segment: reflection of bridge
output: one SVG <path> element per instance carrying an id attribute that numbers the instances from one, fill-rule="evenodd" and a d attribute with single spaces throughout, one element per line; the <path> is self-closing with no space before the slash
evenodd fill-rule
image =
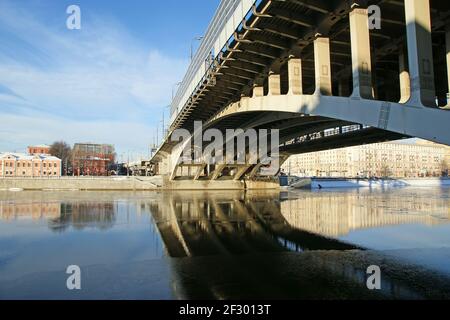
<path id="1" fill-rule="evenodd" d="M 261 252 L 275 252 L 294 249 L 294 251 L 309 250 L 350 249 L 356 247 L 330 239 L 334 237 L 345 235 L 354 230 L 384 226 L 416 223 L 430 225 L 450 222 L 449 204 L 447 199 L 431 199 L 426 194 L 420 198 L 415 194 L 409 196 L 400 191 L 392 194 L 356 193 L 352 192 L 337 194 L 318 193 L 294 194 L 287 200 L 280 201 L 275 193 L 253 193 L 245 195 L 238 193 L 192 193 L 188 194 L 178 193 L 163 194 L 160 200 L 151 205 L 150 209 L 166 246 L 169 255 L 175 257 L 198 256 L 217 254 L 231 254 Z"/>
<path id="2" fill-rule="evenodd" d="M 409 0 L 399 1 L 387 0 L 317 1 L 295 0 L 231 0 L 222 2 L 189 69 L 173 103 L 171 127 L 168 135 L 152 160 L 158 172 L 175 180 L 181 176 L 193 180 L 218 180 L 227 175 L 233 180 L 253 180 L 260 172 L 261 164 L 249 164 L 227 169 L 225 165 L 187 164 L 179 161 L 183 147 L 170 142 L 173 129 L 182 128 L 193 132 L 194 121 L 203 121 L 206 127 L 224 131 L 228 128 L 280 129 L 280 137 L 282 160 L 293 154 L 410 137 L 418 137 L 450 145 L 450 135 L 447 128 L 450 121 L 450 112 L 443 110 L 448 89 L 446 56 L 450 46 L 450 26 L 447 21 L 450 9 L 449 1 Z M 381 29 L 369 30 L 369 18 L 368 5 L 378 5 L 381 10 Z M 437 108 L 436 95 L 442 107 Z"/>
<path id="3" fill-rule="evenodd" d="M 389 297 L 404 298 L 417 298 L 429 296 L 430 292 L 422 291 L 438 278 L 426 271 L 403 266 L 375 253 L 359 250 L 351 245 L 324 237 L 329 235 L 328 228 L 317 228 L 316 215 L 321 222 L 329 217 L 327 205 L 321 205 L 329 200 L 337 205 L 348 203 L 345 208 L 364 221 L 353 228 L 386 225 L 391 223 L 428 222 L 428 217 L 402 219 L 400 213 L 394 213 L 391 220 L 388 212 L 368 212 L 361 204 L 366 200 L 364 196 L 354 193 L 335 197 L 345 199 L 337 202 L 326 195 L 307 194 L 304 199 L 291 199 L 280 201 L 276 193 L 204 193 L 188 193 L 162 193 L 158 201 L 147 203 L 170 258 L 191 258 L 187 259 L 169 259 L 173 274 L 173 286 L 177 297 L 194 299 L 209 298 L 227 299 L 265 297 L 290 298 L 312 298 L 316 297 L 342 298 L 348 296 L 363 298 Z M 372 293 L 365 287 L 367 265 L 380 265 L 385 270 L 381 292 Z M 425 198 L 408 205 L 409 196 L 403 201 L 398 200 L 398 210 L 402 211 L 406 205 L 419 210 L 429 209 Z M 445 278 L 440 278 L 439 289 L 430 295 L 440 295 L 450 286 Z M 447 203 L 443 200 L 442 206 L 436 206 L 436 212 L 445 212 Z M 287 251 L 302 252 L 301 254 L 291 254 Z M 410 283 L 420 284 L 415 288 Z M 415 278 L 411 283 L 411 276 Z"/>
<path id="4" fill-rule="evenodd" d="M 324 250 L 328 249 L 341 250 L 356 249 L 356 247 L 291 227 L 281 215 L 279 201 L 267 196 L 244 197 L 238 194 L 231 195 L 215 194 L 206 195 L 202 194 L 165 194 L 161 200 L 154 204 L 151 208 L 152 213 L 165 244 L 169 255 L 173 257 L 201 256 L 219 254 L 236 254 L 260 252 L 278 252 L 292 249 L 296 251 L 307 250 Z"/>

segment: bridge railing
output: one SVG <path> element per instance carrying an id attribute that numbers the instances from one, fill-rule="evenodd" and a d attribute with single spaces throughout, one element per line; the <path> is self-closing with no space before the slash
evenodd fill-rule
<path id="1" fill-rule="evenodd" d="M 253 5 L 257 5 L 263 0 L 222 0 L 212 21 L 209 26 L 197 52 L 192 61 L 172 103 L 171 116 L 171 124 L 186 104 L 192 94 L 203 80 L 212 66 L 214 61 L 233 38 L 234 33 L 242 24 L 243 19 L 251 15 Z"/>

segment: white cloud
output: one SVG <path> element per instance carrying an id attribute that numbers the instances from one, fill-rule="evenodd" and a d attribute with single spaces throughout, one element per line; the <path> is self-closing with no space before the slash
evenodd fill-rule
<path id="1" fill-rule="evenodd" d="M 154 129 L 162 115 L 163 107 L 170 103 L 172 86 L 181 79 L 186 69 L 187 61 L 183 59 L 172 58 L 154 48 L 141 43 L 128 34 L 125 28 L 115 21 L 101 17 L 92 17 L 87 21 L 83 20 L 83 27 L 80 31 L 52 28 L 47 24 L 11 2 L 0 2 L 0 32 L 9 34 L 13 39 L 8 42 L 12 47 L 0 49 L 0 84 L 24 99 L 0 94 L 0 114 L 2 125 L 0 129 L 0 148 L 6 147 L 12 133 L 15 137 L 14 144 L 29 145 L 31 138 L 36 143 L 50 142 L 65 137 L 73 142 L 90 140 L 115 143 L 120 150 L 127 150 L 129 143 L 134 143 L 133 148 L 145 150 L 153 135 Z M 14 57 L 6 50 L 14 50 Z M 126 133 L 127 138 L 121 137 L 121 133 Z M 37 137 L 43 141 L 35 141 Z"/>
<path id="2" fill-rule="evenodd" d="M 33 144 L 46 143 L 50 143 L 56 140 L 63 140 L 71 143 L 80 142 L 111 143 L 121 147 L 117 150 L 118 154 L 130 152 L 131 157 L 134 159 L 143 156 L 147 156 L 155 130 L 151 127 L 147 125 L 124 121 L 115 121 L 99 120 L 101 121 L 72 120 L 63 118 L 44 116 L 30 116 L 22 115 L 2 114 L 2 125 L 0 128 L 0 148 L 6 148 L 12 151 L 25 151 L 26 146 Z"/>

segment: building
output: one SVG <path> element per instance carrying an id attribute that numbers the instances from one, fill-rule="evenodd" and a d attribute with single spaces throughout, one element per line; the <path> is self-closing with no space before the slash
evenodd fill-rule
<path id="1" fill-rule="evenodd" d="M 115 161 L 115 151 L 113 145 L 105 144 L 79 143 L 74 145 L 73 152 L 73 165 L 74 175 L 81 176 L 108 176 L 109 168 Z"/>
<path id="2" fill-rule="evenodd" d="M 61 177 L 61 161 L 59 158 L 43 154 L 37 155 L 31 155 L 16 153 L 0 153 L 0 173 L 1 177 Z"/>
<path id="3" fill-rule="evenodd" d="M 30 146 L 27 148 L 29 156 L 30 155 L 50 155 L 50 146 L 46 145 L 39 145 L 35 146 Z"/>
<path id="4" fill-rule="evenodd" d="M 292 175 L 304 177 L 332 177 L 353 178 L 360 177 L 364 178 L 375 177 L 409 178 L 426 177 L 440 177 L 448 174 L 450 155 L 450 147 L 445 146 L 422 141 L 414 143 L 398 142 L 380 143 L 325 151 L 292 156 L 283 166 L 283 171 Z"/>

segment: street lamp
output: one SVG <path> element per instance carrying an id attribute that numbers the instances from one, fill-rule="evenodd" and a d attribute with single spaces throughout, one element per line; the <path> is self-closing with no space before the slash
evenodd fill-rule
<path id="1" fill-rule="evenodd" d="M 190 53 L 191 62 L 192 62 L 194 53 L 193 54 L 194 49 L 193 48 L 193 44 L 195 41 L 199 41 L 203 40 L 204 36 L 198 36 L 200 37 L 196 37 L 191 40 L 191 44 Z"/>
<path id="2" fill-rule="evenodd" d="M 171 107 L 171 105 L 166 105 L 168 106 L 165 106 L 163 110 L 162 127 L 162 139 L 164 139 L 166 134 L 168 130 L 166 130 L 165 121 L 165 109 L 167 109 Z M 170 112 L 169 114 L 169 119 L 170 117 Z"/>
<path id="3" fill-rule="evenodd" d="M 176 87 L 181 85 L 182 83 L 183 82 L 178 82 L 174 84 L 173 83 L 172 90 L 172 104 L 173 102 L 173 101 L 175 97 L 175 89 Z"/>
<path id="4" fill-rule="evenodd" d="M 178 82 L 174 84 L 173 83 L 172 90 L 171 105 L 167 107 L 171 107 L 172 111 L 174 108 L 174 104 L 175 92 L 175 88 L 181 85 L 182 83 L 183 82 Z"/>

